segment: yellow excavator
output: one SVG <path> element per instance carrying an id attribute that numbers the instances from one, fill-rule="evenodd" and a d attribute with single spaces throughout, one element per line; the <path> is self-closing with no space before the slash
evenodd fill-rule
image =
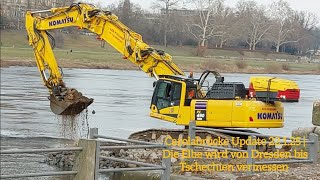
<path id="1" fill-rule="evenodd" d="M 267 87 L 259 89 L 259 96 L 251 95 L 252 90 L 245 88 L 244 84 L 240 82 L 225 82 L 223 77 L 217 72 L 213 71 L 204 71 L 199 79 L 192 76 L 184 77 L 186 75 L 171 61 L 171 56 L 163 51 L 155 49 L 144 43 L 141 36 L 127 27 L 118 20 L 117 16 L 108 11 L 98 9 L 92 5 L 87 4 L 77 3 L 68 7 L 54 8 L 48 10 L 31 12 L 27 12 L 26 17 L 26 29 L 28 33 L 29 41 L 34 50 L 35 59 L 42 78 L 45 85 L 49 90 L 50 94 L 50 106 L 53 113 L 61 115 L 73 115 L 79 113 L 91 104 L 94 100 L 84 96 L 76 90 L 68 87 L 63 81 L 62 72 L 57 63 L 53 53 L 53 38 L 47 30 L 51 30 L 68 27 L 75 27 L 88 30 L 96 34 L 103 40 L 107 42 L 124 56 L 124 58 L 136 65 L 144 72 L 155 78 L 154 91 L 151 102 L 150 111 L 150 116 L 156 118 L 181 125 L 188 126 L 191 120 L 196 120 L 196 126 L 234 128 L 232 127 L 249 128 L 278 128 L 283 127 L 284 121 L 283 106 L 279 99 L 270 89 L 277 89 L 276 84 L 272 84 L 276 78 L 269 78 L 267 81 Z"/>

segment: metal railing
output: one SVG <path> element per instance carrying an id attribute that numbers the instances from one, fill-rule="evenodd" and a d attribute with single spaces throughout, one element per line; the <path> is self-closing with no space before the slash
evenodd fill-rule
<path id="1" fill-rule="evenodd" d="M 129 168 L 119 168 L 105 169 L 101 169 L 99 168 L 99 164 L 96 164 L 95 178 L 98 177 L 98 173 L 107 172 L 114 172 L 135 171 L 158 170 L 162 170 L 161 180 L 169 180 L 170 176 L 171 158 L 162 158 L 162 165 L 158 165 L 147 163 L 129 160 L 121 158 L 109 157 L 101 156 L 100 153 L 101 150 L 124 149 L 149 149 L 154 148 L 169 149 L 170 151 L 170 146 L 167 146 L 163 144 L 160 144 L 149 142 L 135 140 L 119 138 L 108 136 L 100 135 L 98 134 L 98 130 L 97 128 L 93 128 L 91 129 L 90 130 L 90 139 L 94 139 L 97 140 L 97 144 L 96 153 L 98 155 L 96 160 L 99 161 L 99 159 L 103 159 L 120 162 L 134 164 L 143 167 Z M 100 146 L 100 142 L 104 142 L 101 139 L 107 140 L 106 139 L 124 142 L 137 144 L 137 145 L 115 146 Z"/>
<path id="2" fill-rule="evenodd" d="M 161 149 L 171 150 L 171 147 L 163 144 L 113 137 L 109 136 L 99 135 L 97 127 L 90 129 L 90 139 L 80 139 L 78 147 L 41 149 L 0 150 L 0 155 L 12 154 L 35 153 L 61 152 L 66 151 L 75 151 L 76 153 L 74 166 L 71 171 L 47 172 L 37 173 L 4 175 L 0 175 L 0 179 L 15 178 L 50 176 L 73 175 L 76 180 L 92 179 L 97 180 L 99 173 L 112 172 L 137 171 L 155 170 L 162 171 L 161 180 L 170 180 L 171 157 L 163 157 L 162 160 L 161 165 L 152 164 L 148 163 L 129 160 L 121 158 L 101 156 L 100 154 L 101 150 L 126 149 L 152 149 L 156 148 Z M 308 158 L 304 159 L 289 159 L 274 161 L 256 161 L 252 156 L 252 152 L 257 149 L 255 145 L 247 145 L 247 149 L 241 149 L 229 147 L 202 145 L 196 145 L 206 148 L 242 152 L 248 152 L 248 157 L 246 163 L 247 165 L 262 164 L 306 163 L 317 163 L 317 154 L 319 150 L 319 142 L 318 135 L 314 134 L 310 134 L 308 139 L 299 139 L 308 145 Z M 190 121 L 188 134 L 191 140 L 196 138 L 196 134 L 197 130 L 212 132 L 217 132 L 247 136 L 254 140 L 258 137 L 266 138 L 275 136 L 231 130 L 199 127 L 196 127 L 195 121 Z M 105 159 L 111 161 L 115 161 L 137 165 L 142 167 L 127 168 L 100 169 L 100 159 Z M 106 140 L 109 140 L 125 142 L 131 144 L 117 146 L 113 145 L 107 146 L 101 146 L 100 143 Z M 194 149 L 195 145 L 191 145 L 186 148 Z M 252 174 L 254 169 L 250 169 L 247 173 Z M 293 142 L 290 140 L 284 140 L 283 142 Z M 164 143 L 170 143 L 170 138 Z M 286 137 L 276 136 L 283 139 Z"/>
<path id="3" fill-rule="evenodd" d="M 113 172 L 135 171 L 158 170 L 162 171 L 161 180 L 169 180 L 170 176 L 171 158 L 162 158 L 162 164 L 158 165 L 135 161 L 120 158 L 101 156 L 100 153 L 101 150 L 124 149 L 151 149 L 155 148 L 168 149 L 170 150 L 170 147 L 163 144 L 154 143 L 120 138 L 115 137 L 100 135 L 98 133 L 98 129 L 93 127 L 90 131 L 90 139 L 79 139 L 79 147 L 60 148 L 38 149 L 26 149 L 2 150 L 0 151 L 1 155 L 12 154 L 22 154 L 29 153 L 27 154 L 38 153 L 59 152 L 74 151 L 78 152 L 75 157 L 74 167 L 73 167 L 72 171 L 46 172 L 21 174 L 0 175 L 0 179 L 33 177 L 50 176 L 74 175 L 74 179 L 78 180 L 84 180 L 91 179 L 98 180 L 98 173 Z M 126 163 L 134 164 L 143 167 L 128 168 L 100 169 L 100 159 L 104 159 L 112 161 L 116 161 Z M 136 145 L 104 146 L 100 146 L 101 139 L 107 139 L 136 144 Z"/>
<path id="4" fill-rule="evenodd" d="M 309 139 L 305 139 L 299 138 L 300 142 L 303 142 L 308 145 L 308 158 L 306 159 L 290 159 L 275 161 L 260 161 L 256 162 L 255 159 L 252 154 L 253 150 L 256 150 L 256 145 L 247 145 L 247 150 L 243 150 L 235 148 L 231 148 L 218 146 L 198 145 L 197 146 L 208 148 L 223 150 L 243 152 L 248 152 L 247 165 L 262 164 L 277 164 L 300 163 L 317 163 L 317 158 L 318 160 L 317 154 L 319 150 L 319 139 L 317 134 L 311 133 L 308 138 Z M 241 135 L 251 137 L 252 140 L 254 140 L 258 137 L 265 138 L 276 137 L 280 139 L 286 139 L 286 137 L 282 136 L 262 135 L 264 134 L 246 132 L 231 130 L 213 128 L 197 127 L 195 121 L 190 121 L 188 134 L 191 140 L 196 138 L 196 131 L 199 130 L 206 131 L 210 132 L 210 131 L 223 133 Z M 280 142 L 283 143 L 289 143 L 293 141 L 291 140 L 284 140 Z M 246 173 L 248 174 L 252 174 L 253 172 L 252 168 L 250 168 L 250 170 Z M 192 149 L 195 147 L 193 146 L 189 146 L 188 149 Z M 271 142 L 266 142 L 266 144 L 267 144 Z"/>
<path id="5" fill-rule="evenodd" d="M 84 149 L 81 147 L 72 147 L 68 148 L 59 148 L 41 149 L 24 149 L 6 150 L 1 150 L 0 153 L 1 155 L 10 154 L 24 154 L 26 153 L 31 154 L 36 153 L 55 152 L 76 151 L 81 151 Z M 76 175 L 77 173 L 77 171 L 60 171 L 58 172 L 50 172 L 34 173 L 20 174 L 0 175 L 0 179 L 16 178 L 33 177 L 52 176 L 71 175 Z"/>

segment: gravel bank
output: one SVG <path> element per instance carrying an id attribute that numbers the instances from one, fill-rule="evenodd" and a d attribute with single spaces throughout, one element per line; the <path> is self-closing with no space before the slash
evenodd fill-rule
<path id="1" fill-rule="evenodd" d="M 248 176 L 244 173 L 235 172 L 237 173 L 222 172 L 206 173 L 207 172 L 197 173 L 191 173 L 181 172 L 181 167 L 180 162 L 185 160 L 181 159 L 171 158 L 172 174 L 188 176 L 195 176 L 204 178 L 209 179 L 229 179 L 246 180 L 267 179 L 271 180 L 275 179 L 292 180 L 300 179 L 302 180 L 306 179 L 315 180 L 320 179 L 320 153 L 319 155 L 319 160 L 317 164 L 289 164 L 289 172 L 263 172 Z M 132 149 L 128 150 L 120 149 L 121 150 L 109 151 L 102 151 L 100 155 L 108 157 L 118 157 L 136 161 L 151 163 L 161 165 L 162 149 Z M 72 168 L 73 165 L 74 153 L 66 152 L 61 153 L 50 153 L 46 161 L 49 164 L 55 165 L 61 168 Z M 100 168 L 115 168 L 138 167 L 134 164 L 127 164 L 106 160 L 100 160 Z M 227 159 L 222 162 L 225 163 L 232 164 L 241 163 L 245 163 L 245 160 L 240 161 L 232 159 Z M 221 160 L 215 159 L 213 160 L 203 160 L 206 164 L 214 162 L 218 163 L 223 161 Z"/>

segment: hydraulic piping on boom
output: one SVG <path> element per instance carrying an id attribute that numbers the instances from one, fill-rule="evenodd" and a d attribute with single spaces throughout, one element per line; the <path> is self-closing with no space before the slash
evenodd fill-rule
<path id="1" fill-rule="evenodd" d="M 107 42 L 117 50 L 128 60 L 139 67 L 143 71 L 158 80 L 160 75 L 185 75 L 171 60 L 171 56 L 163 51 L 154 49 L 142 41 L 141 35 L 134 32 L 119 21 L 117 16 L 108 11 L 104 11 L 96 8 L 92 5 L 79 3 L 74 3 L 68 7 L 54 8 L 42 11 L 28 11 L 26 15 L 26 28 L 28 35 L 29 43 L 33 48 L 37 66 L 45 86 L 47 87 L 50 93 L 50 106 L 53 113 L 60 115 L 74 115 L 79 113 L 90 105 L 94 100 L 84 96 L 76 90 L 68 87 L 64 84 L 62 70 L 58 65 L 53 52 L 54 44 L 54 38 L 47 30 L 51 30 L 74 26 L 80 29 L 86 29 L 98 35 L 103 40 Z"/>

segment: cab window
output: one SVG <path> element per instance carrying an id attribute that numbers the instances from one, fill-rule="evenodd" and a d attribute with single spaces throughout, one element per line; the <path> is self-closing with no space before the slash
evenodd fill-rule
<path id="1" fill-rule="evenodd" d="M 181 93 L 182 85 L 179 83 L 173 83 L 173 87 L 171 103 L 172 103 L 171 105 L 175 106 L 179 106 L 181 97 Z"/>
<path id="2" fill-rule="evenodd" d="M 172 106 L 179 106 L 180 102 L 181 94 L 181 90 L 182 86 L 181 83 L 177 83 L 168 81 L 159 81 L 156 88 L 155 95 L 153 98 L 153 104 L 155 104 L 157 106 L 158 110 Z"/>
<path id="3" fill-rule="evenodd" d="M 163 82 L 159 84 L 159 87 L 157 92 L 157 96 L 156 105 L 159 110 L 170 106 L 170 99 L 171 87 L 171 83 L 165 82 Z"/>
<path id="4" fill-rule="evenodd" d="M 186 95 L 185 106 L 190 106 L 192 99 L 196 98 L 196 91 L 197 93 L 196 88 L 187 88 Z"/>

